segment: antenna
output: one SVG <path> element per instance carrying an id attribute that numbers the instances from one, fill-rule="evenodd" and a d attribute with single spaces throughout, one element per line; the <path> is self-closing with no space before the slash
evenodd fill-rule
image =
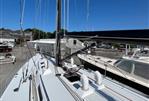
<path id="1" fill-rule="evenodd" d="M 56 37 L 56 49 L 55 47 L 56 51 L 55 49 L 56 53 L 55 55 L 56 61 L 56 66 L 60 66 L 60 60 L 61 56 L 60 47 L 61 38 L 60 40 L 61 28 L 61 0 L 57 0 L 57 24 Z"/>

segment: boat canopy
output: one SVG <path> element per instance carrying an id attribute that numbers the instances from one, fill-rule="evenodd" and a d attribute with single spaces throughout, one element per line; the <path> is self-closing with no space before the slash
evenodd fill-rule
<path id="1" fill-rule="evenodd" d="M 130 60 L 125 59 L 121 59 L 117 61 L 116 61 L 114 65 L 118 68 L 120 68 L 120 69 L 132 74 L 143 78 L 148 80 L 149 78 L 149 74 L 148 76 L 149 70 L 149 64 L 141 62 Z"/>

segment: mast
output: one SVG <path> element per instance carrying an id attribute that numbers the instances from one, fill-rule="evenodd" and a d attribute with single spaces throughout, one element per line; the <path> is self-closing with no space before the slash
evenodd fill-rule
<path id="1" fill-rule="evenodd" d="M 57 0 L 57 23 L 56 36 L 56 49 L 55 47 L 56 51 L 55 49 L 56 53 L 55 55 L 56 61 L 56 66 L 60 66 L 61 52 L 60 47 L 61 37 L 60 39 L 61 29 L 61 0 Z"/>

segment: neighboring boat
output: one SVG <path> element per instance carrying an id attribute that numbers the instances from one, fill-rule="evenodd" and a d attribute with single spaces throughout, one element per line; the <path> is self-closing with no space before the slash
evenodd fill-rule
<path id="1" fill-rule="evenodd" d="M 0 52 L 8 52 L 12 51 L 13 45 L 12 47 L 11 43 L 0 43 Z"/>
<path id="2" fill-rule="evenodd" d="M 142 50 L 138 49 L 132 54 L 134 55 L 128 56 L 124 56 L 121 58 L 117 60 L 118 59 L 113 59 L 105 57 L 99 56 L 89 55 L 83 54 L 79 54 L 78 57 L 87 62 L 93 65 L 97 66 L 97 67 L 119 76 L 136 83 L 141 85 L 149 89 L 149 74 L 148 76 L 149 70 L 149 51 L 147 50 Z"/>
<path id="3" fill-rule="evenodd" d="M 13 63 L 13 65 L 16 61 L 16 57 L 10 54 L 6 54 L 5 56 L 0 56 L 0 64 L 4 64 Z"/>

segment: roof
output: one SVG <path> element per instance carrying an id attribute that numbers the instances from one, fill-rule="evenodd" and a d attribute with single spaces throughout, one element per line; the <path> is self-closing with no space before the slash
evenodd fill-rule
<path id="1" fill-rule="evenodd" d="M 66 35 L 70 36 L 74 35 L 79 37 L 80 35 L 80 37 L 83 36 L 97 36 L 95 35 L 106 37 L 118 37 L 133 38 L 149 38 L 149 29 L 142 29 L 138 30 L 115 30 L 101 31 L 86 31 L 82 32 L 84 31 L 80 32 L 68 32 Z"/>
<path id="2" fill-rule="evenodd" d="M 38 43 L 48 43 L 55 44 L 56 42 L 56 40 L 54 39 L 40 39 L 38 40 L 31 41 L 29 42 Z M 66 43 L 66 40 L 65 39 L 61 39 L 61 43 Z"/>
<path id="3" fill-rule="evenodd" d="M 3 41 L 11 42 L 9 41 L 13 42 L 16 40 L 14 39 L 2 38 L 0 38 L 0 42 L 5 42 Z"/>
<path id="4" fill-rule="evenodd" d="M 101 31 L 94 31 L 78 32 L 70 32 L 66 33 L 66 36 L 71 37 L 78 38 L 84 40 L 86 40 L 86 38 L 88 38 L 87 40 L 106 40 L 107 42 L 107 40 L 111 42 L 112 40 L 112 42 L 115 41 L 127 42 L 131 42 L 139 44 L 148 44 L 149 42 L 149 29 L 140 29 L 136 30 L 117 30 Z M 139 43 L 138 41 L 139 39 Z"/>

